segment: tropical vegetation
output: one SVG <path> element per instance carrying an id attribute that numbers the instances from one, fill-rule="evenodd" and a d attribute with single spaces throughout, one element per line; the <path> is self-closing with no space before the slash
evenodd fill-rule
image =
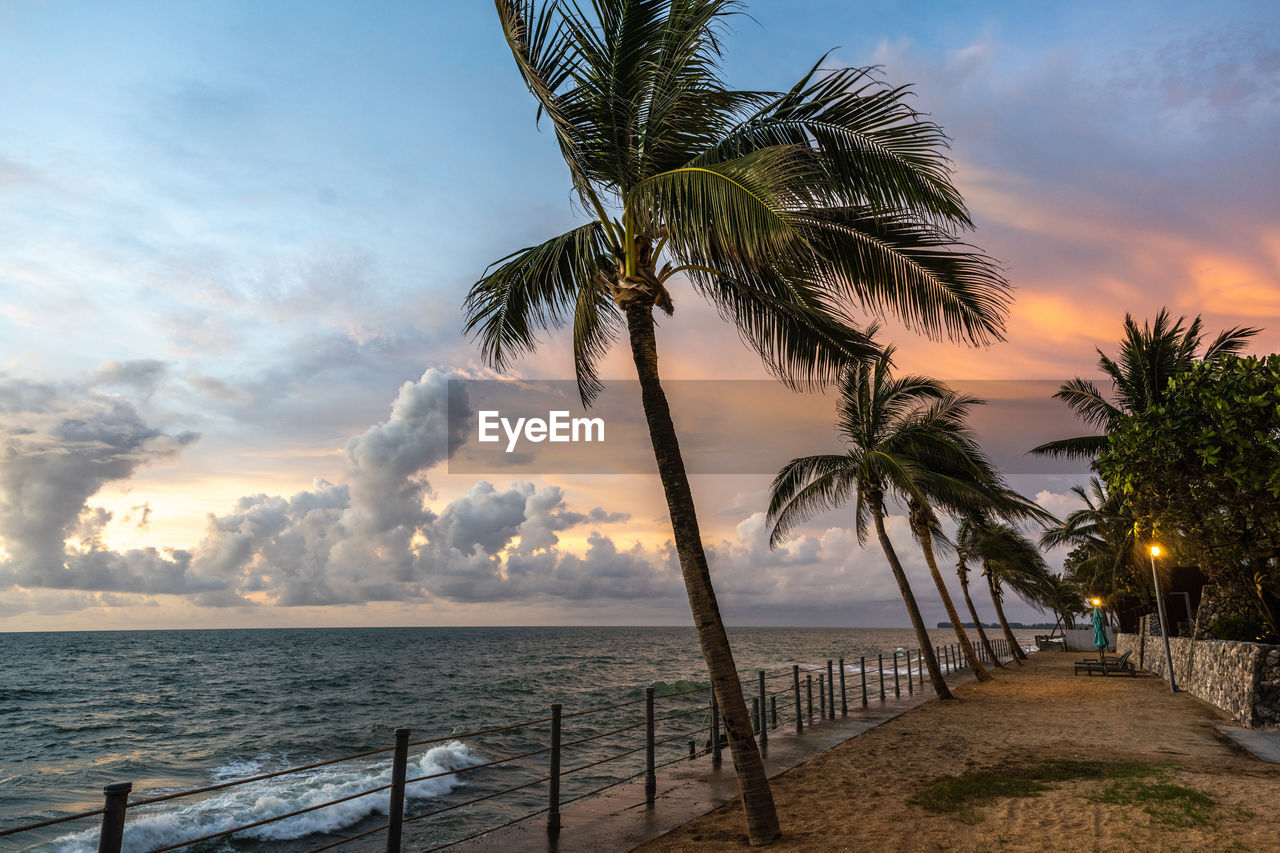
<path id="1" fill-rule="evenodd" d="M 1064 566 L 1067 577 L 1113 612 L 1151 601 L 1146 547 L 1158 539 L 1176 559 L 1192 561 L 1274 636 L 1280 611 L 1280 554 L 1277 469 L 1280 427 L 1277 357 L 1243 358 L 1238 354 L 1259 329 L 1238 326 L 1221 332 L 1206 346 L 1201 318 L 1173 320 L 1163 308 L 1152 322 L 1140 325 L 1127 315 L 1119 355 L 1113 359 L 1099 351 L 1099 368 L 1112 382 L 1112 396 L 1106 397 L 1093 382 L 1078 378 L 1063 385 L 1057 394 L 1081 419 L 1102 433 L 1048 442 L 1032 452 L 1090 459 L 1097 474 L 1086 487 L 1073 488 L 1083 505 L 1042 535 L 1041 545 L 1071 547 Z M 1173 560 L 1165 559 L 1158 567 L 1167 574 Z"/>
<path id="2" fill-rule="evenodd" d="M 1127 417 L 1113 428 L 1097 465 L 1115 493 L 1123 497 L 1140 539 L 1175 540 L 1181 553 L 1195 561 L 1213 582 L 1259 617 L 1269 636 L 1280 636 L 1280 464 L 1280 354 L 1263 358 L 1231 356 L 1193 365 L 1169 381 L 1160 404 Z"/>
<path id="3" fill-rule="evenodd" d="M 1123 338 L 1118 356 L 1113 359 L 1098 349 L 1098 368 L 1112 383 L 1112 397 L 1105 396 L 1093 381 L 1077 377 L 1063 384 L 1054 397 L 1062 401 L 1085 423 L 1104 432 L 1053 441 L 1034 448 L 1031 452 L 1045 455 L 1095 459 L 1106 446 L 1107 435 L 1122 418 L 1160 404 L 1170 379 L 1183 373 L 1199 360 L 1211 363 L 1239 352 L 1251 337 L 1260 332 L 1258 328 L 1236 327 L 1222 332 L 1198 355 L 1204 336 L 1202 320 L 1198 315 L 1188 324 L 1183 316 L 1174 321 L 1163 307 L 1152 322 L 1139 327 L 1130 314 L 1125 315 Z"/>

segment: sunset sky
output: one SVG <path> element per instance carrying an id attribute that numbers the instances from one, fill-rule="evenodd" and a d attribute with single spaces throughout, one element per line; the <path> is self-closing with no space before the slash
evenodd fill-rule
<path id="1" fill-rule="evenodd" d="M 515 70 L 490 3 L 84 3 L 11 0 L 0 16 L 0 630 L 276 626 L 689 623 L 656 475 L 449 474 L 444 419 L 449 377 L 493 378 L 461 331 L 463 294 L 491 261 L 574 225 L 566 170 Z M 1124 315 L 1202 314 L 1209 329 L 1261 325 L 1253 352 L 1280 350 L 1280 19 L 1271 2 L 1006 4 L 756 0 L 727 40 L 726 79 L 739 88 L 786 89 L 828 49 L 828 65 L 879 65 L 887 82 L 914 84 L 914 102 L 952 136 L 956 178 L 978 225 L 970 239 L 1002 262 L 1017 289 L 1006 342 L 983 350 L 926 341 L 890 325 L 901 368 L 952 380 L 1055 380 L 1094 373 L 1095 346 L 1114 353 Z M 728 624 L 904 626 L 907 618 L 879 548 L 861 549 L 840 512 L 819 519 L 774 553 L 763 522 L 768 474 L 695 476 L 693 488 Z M 675 287 L 676 315 L 658 329 L 663 374 L 672 379 L 766 379 L 758 360 L 694 293 Z M 1010 478 L 1054 513 L 1074 508 L 1066 492 L 1079 475 L 1030 463 Z M 571 379 L 565 337 L 555 336 L 511 377 Z M 900 517 L 892 525 L 929 623 L 944 617 Z M 785 457 L 815 452 L 780 425 L 762 435 L 746 422 L 740 428 Z M 628 353 L 615 349 L 604 376 L 635 379 Z M 1001 432 L 1002 457 L 1024 451 L 1017 428 Z M 828 403 L 796 398 L 796 412 L 812 421 Z M 1018 602 L 1011 619 L 1045 618 Z M 1062 437 L 1081 429 L 1062 411 Z"/>

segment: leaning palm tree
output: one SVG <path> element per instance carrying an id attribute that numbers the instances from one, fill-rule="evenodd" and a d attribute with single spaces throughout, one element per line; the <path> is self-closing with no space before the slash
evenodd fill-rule
<path id="1" fill-rule="evenodd" d="M 1015 661 L 1020 663 L 1027 658 L 1009 625 L 1003 609 L 1004 589 L 1007 585 L 1027 601 L 1036 601 L 1042 594 L 1050 573 L 1041 552 L 1026 536 L 1013 525 L 1002 522 L 989 522 L 982 534 L 978 553 L 998 620 Z"/>
<path id="2" fill-rule="evenodd" d="M 920 376 L 893 376 L 891 367 L 894 348 L 890 345 L 871 364 L 857 363 L 848 368 L 840 387 L 836 429 L 845 446 L 845 453 L 796 458 L 782 468 L 773 483 L 768 518 L 772 526 L 771 546 L 785 540 L 791 529 L 820 512 L 836 509 L 852 499 L 854 503 L 854 526 L 860 543 L 866 543 L 870 520 L 899 588 L 938 697 L 950 698 L 913 592 L 885 526 L 886 498 L 927 501 L 925 489 L 952 472 L 963 469 L 967 460 L 951 432 L 958 412 L 971 405 L 936 380 Z M 946 592 L 934 564 L 932 568 L 941 591 Z"/>
<path id="3" fill-rule="evenodd" d="M 1080 584 L 1072 577 L 1068 575 L 1050 574 L 1035 604 L 1051 611 L 1055 616 L 1055 630 L 1060 623 L 1066 631 L 1075 628 L 1075 615 L 1085 613 L 1084 603 L 1085 597 Z"/>
<path id="4" fill-rule="evenodd" d="M 972 223 L 952 179 L 943 132 L 907 105 L 905 89 L 886 87 L 867 69 L 820 70 L 818 63 L 786 93 L 727 89 L 720 77 L 721 38 L 726 18 L 741 7 L 732 0 L 594 0 L 587 9 L 572 1 L 494 0 L 517 69 L 553 131 L 576 198 L 590 221 L 539 244 L 512 253 L 488 269 L 467 295 L 467 325 L 495 370 L 536 349 L 540 330 L 571 325 L 576 378 L 585 405 L 602 389 L 596 366 L 619 335 L 626 333 L 640 382 L 643 406 L 672 522 L 675 545 L 709 675 L 724 715 L 752 843 L 766 843 L 779 834 L 775 810 L 711 582 L 683 459 L 659 376 L 654 311 L 671 314 L 679 300 L 694 293 L 710 300 L 777 377 L 794 387 L 812 387 L 834 380 L 845 366 L 873 352 L 849 315 L 858 308 L 890 312 L 929 335 L 979 343 L 1001 339 L 1010 290 L 993 262 L 955 237 Z"/>
<path id="5" fill-rule="evenodd" d="M 966 661 L 979 681 L 989 681 L 993 677 L 982 664 L 966 632 L 938 567 L 934 546 L 935 540 L 944 541 L 936 515 L 923 495 L 911 495 L 908 499 L 908 516 L 913 534 L 921 548 L 925 561 Z"/>
<path id="6" fill-rule="evenodd" d="M 981 555 L 986 545 L 984 539 L 989 522 L 986 513 L 980 510 L 973 510 L 963 515 L 956 531 L 955 547 L 957 558 L 957 574 L 959 579 L 963 597 L 976 629 L 979 639 L 986 651 L 988 658 L 994 666 L 1004 668 L 986 633 L 971 596 L 968 579 L 969 563 L 975 560 L 981 560 Z"/>
<path id="7" fill-rule="evenodd" d="M 1065 402 L 1080 419 L 1105 433 L 1058 440 L 1043 444 L 1030 451 L 1037 454 L 1093 459 L 1106 446 L 1106 436 L 1118 418 L 1161 404 L 1169 379 L 1185 372 L 1195 360 L 1213 361 L 1238 353 L 1251 337 L 1259 333 L 1259 328 L 1237 327 L 1221 332 L 1201 355 L 1197 356 L 1204 336 L 1199 315 L 1184 327 L 1185 316 L 1173 322 L 1167 310 L 1162 308 L 1153 322 L 1139 327 L 1128 313 L 1125 318 L 1125 333 L 1118 358 L 1113 360 L 1098 349 L 1100 370 L 1110 379 L 1113 387 L 1113 399 L 1106 397 L 1093 381 L 1077 377 L 1062 385 L 1054 397 Z"/>
<path id="8" fill-rule="evenodd" d="M 960 647 L 979 682 L 990 680 L 992 676 L 981 663 L 964 628 L 938 566 L 935 553 L 935 542 L 946 543 L 934 507 L 940 507 L 953 511 L 989 507 L 1000 501 L 1002 495 L 997 472 L 981 449 L 967 422 L 971 409 L 985 401 L 947 391 L 930 407 L 929 417 L 937 432 L 936 437 L 949 452 L 915 460 L 922 475 L 916 478 L 915 488 L 906 494 L 909 521 Z"/>

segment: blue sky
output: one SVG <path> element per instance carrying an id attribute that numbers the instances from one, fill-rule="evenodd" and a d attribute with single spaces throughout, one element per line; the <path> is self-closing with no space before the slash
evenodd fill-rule
<path id="1" fill-rule="evenodd" d="M 374 461 L 360 453 L 417 429 L 413 407 L 444 372 L 488 376 L 461 332 L 460 299 L 488 262 L 574 222 L 564 169 L 516 74 L 489 3 L 17 3 L 0 8 L 0 375 L 8 454 L 0 475 L 0 622 L 0 629 L 114 626 L 630 621 L 681 622 L 687 618 L 670 570 L 658 487 L 628 478 L 545 478 L 520 485 L 449 476 L 430 452 L 396 473 L 398 493 L 468 533 L 459 555 L 426 555 L 411 519 L 393 541 L 368 525 Z M 1257 349 L 1276 350 L 1280 294 L 1280 155 L 1280 34 L 1267 3 L 1032 4 L 796 2 L 754 2 L 727 39 L 726 78 L 740 87 L 785 88 L 830 48 L 830 64 L 881 65 L 887 81 L 914 83 L 917 103 L 951 133 L 958 180 L 979 224 L 974 240 L 1004 262 L 1019 290 L 1008 345 L 979 351 L 898 336 L 904 366 L 949 378 L 1057 378 L 1091 371 L 1095 346 L 1113 347 L 1124 313 L 1203 313 L 1211 328 L 1246 322 L 1266 327 Z M 745 569 L 723 568 L 729 621 L 768 621 L 815 598 L 837 596 L 827 623 L 903 624 L 880 556 L 841 540 L 842 519 L 823 519 L 789 555 L 761 553 L 757 526 L 765 481 L 725 477 L 698 482 L 709 542 Z M 661 331 L 665 369 L 679 378 L 762 377 L 760 368 L 712 312 L 689 301 Z M 324 503 L 347 553 L 321 552 L 305 534 L 306 507 Z M 515 374 L 566 379 L 572 365 L 556 339 Z M 375 546 L 392 555 L 378 584 L 352 583 L 362 553 Z M 72 421 L 110 426 L 96 442 L 67 445 L 59 426 Z M 1022 483 L 1062 510 L 1063 480 Z M 507 559 L 525 559 L 527 584 L 514 584 Z M 621 353 L 605 375 L 634 375 Z M 477 543 L 509 549 L 497 559 Z"/>

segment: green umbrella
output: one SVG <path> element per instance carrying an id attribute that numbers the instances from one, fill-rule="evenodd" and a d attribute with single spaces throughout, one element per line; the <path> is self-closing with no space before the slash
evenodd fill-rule
<path id="1" fill-rule="evenodd" d="M 1104 627 L 1104 622 L 1102 610 L 1099 606 L 1095 606 L 1092 612 L 1092 622 L 1094 633 L 1094 645 L 1099 651 L 1100 659 L 1107 646 L 1108 642 Z"/>

